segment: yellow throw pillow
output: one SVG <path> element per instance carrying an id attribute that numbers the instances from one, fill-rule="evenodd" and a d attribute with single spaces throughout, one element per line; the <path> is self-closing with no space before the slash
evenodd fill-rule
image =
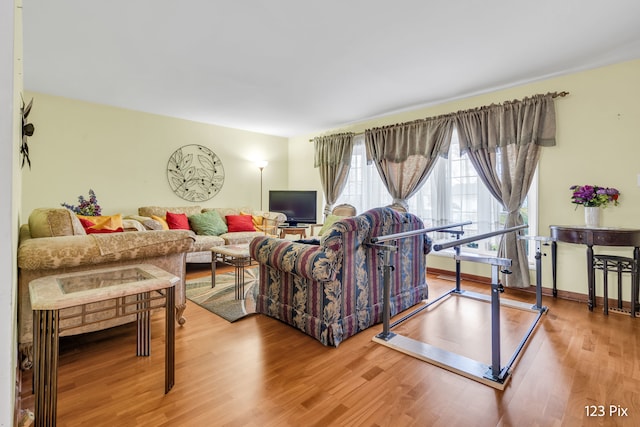
<path id="1" fill-rule="evenodd" d="M 264 219 L 264 217 L 262 216 L 252 215 L 252 214 L 241 211 L 240 214 L 241 215 L 251 215 L 252 217 L 252 221 L 254 226 L 259 226 L 263 225 Z"/>
<path id="2" fill-rule="evenodd" d="M 169 227 L 167 222 L 165 218 L 159 216 L 153 215 L 152 214 L 151 218 L 157 221 L 162 225 L 162 229 L 165 230 L 169 230 Z"/>

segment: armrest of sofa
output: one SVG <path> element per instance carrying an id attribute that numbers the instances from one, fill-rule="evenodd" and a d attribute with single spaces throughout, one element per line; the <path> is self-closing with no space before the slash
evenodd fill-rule
<path id="1" fill-rule="evenodd" d="M 250 255 L 261 264 L 308 279 L 316 281 L 331 281 L 336 279 L 341 253 L 336 251 L 325 251 L 323 246 L 311 245 L 265 236 L 261 236 L 253 239 L 250 244 Z"/>
<path id="2" fill-rule="evenodd" d="M 187 252 L 192 248 L 194 240 L 193 234 L 186 230 L 169 230 L 165 231 L 151 231 L 140 233 L 123 232 L 119 233 L 63 236 L 58 237 L 26 238 L 20 242 L 18 249 L 18 267 L 25 270 L 51 270 L 90 264 L 99 264 L 121 260 L 126 260 L 160 256 L 176 253 Z"/>

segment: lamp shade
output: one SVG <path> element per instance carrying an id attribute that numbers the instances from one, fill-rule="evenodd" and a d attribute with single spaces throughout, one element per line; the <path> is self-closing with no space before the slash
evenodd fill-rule
<path id="1" fill-rule="evenodd" d="M 268 165 L 268 161 L 262 160 L 258 160 L 260 161 L 256 161 L 256 164 L 259 169 L 263 169 L 264 168 Z"/>

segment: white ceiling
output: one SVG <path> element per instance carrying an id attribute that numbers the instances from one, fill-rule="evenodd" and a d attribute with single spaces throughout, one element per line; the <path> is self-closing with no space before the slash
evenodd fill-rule
<path id="1" fill-rule="evenodd" d="M 106 0 L 23 0 L 24 50 L 24 85 L 27 90 L 280 136 L 290 136 L 318 132 L 381 115 L 442 102 L 567 73 L 640 57 L 640 1 L 636 0 L 348 0 Z"/>

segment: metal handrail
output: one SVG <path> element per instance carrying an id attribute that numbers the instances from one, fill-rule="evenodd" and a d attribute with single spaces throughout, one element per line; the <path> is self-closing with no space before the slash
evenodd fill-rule
<path id="1" fill-rule="evenodd" d="M 516 226 L 504 229 L 486 233 L 478 235 L 471 236 L 466 238 L 453 240 L 448 242 L 440 243 L 433 245 L 433 250 L 438 251 L 470 243 L 490 237 L 497 235 L 505 234 L 509 232 L 516 231 L 526 228 L 528 228 L 528 225 L 524 225 Z"/>
<path id="2" fill-rule="evenodd" d="M 451 228 L 472 224 L 472 221 L 463 222 L 457 223 L 434 227 L 421 229 L 398 233 L 375 237 L 371 238 L 369 243 L 379 243 L 398 239 L 426 233 L 444 230 Z"/>

